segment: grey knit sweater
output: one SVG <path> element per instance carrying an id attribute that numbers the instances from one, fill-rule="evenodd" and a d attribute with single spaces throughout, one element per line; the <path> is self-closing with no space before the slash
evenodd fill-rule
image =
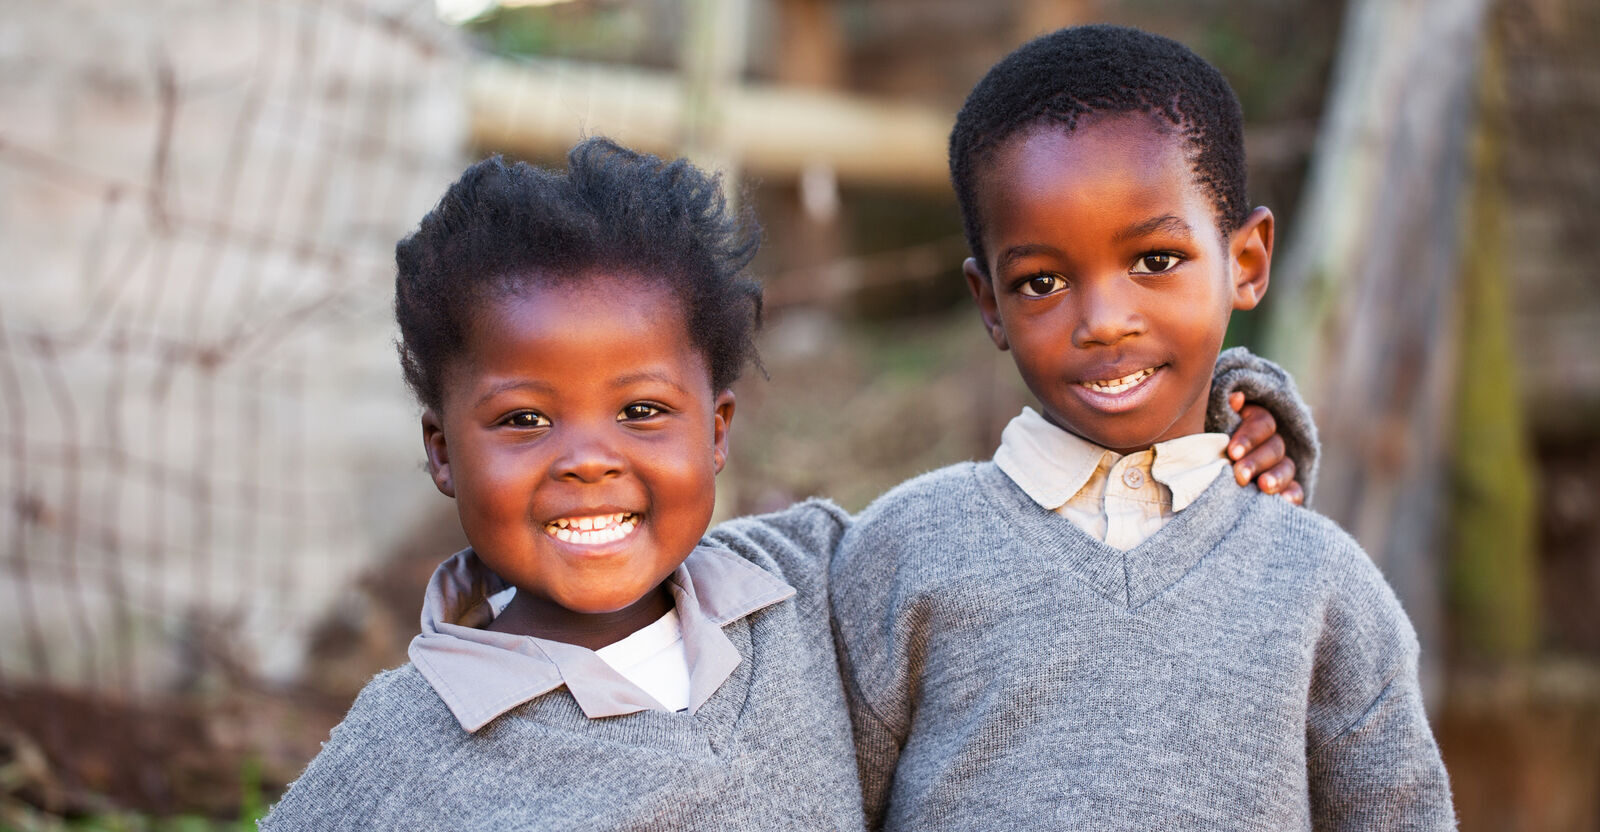
<path id="1" fill-rule="evenodd" d="M 1370 830 L 1448 829 L 1454 826 L 1447 777 L 1420 703 L 1415 633 L 1387 584 L 1360 548 L 1330 520 L 1222 477 L 1150 539 L 1127 553 L 1107 546 L 1034 502 L 991 463 L 964 463 L 912 480 L 886 494 L 860 515 L 835 558 L 830 586 L 846 679 L 857 721 L 857 746 L 870 826 L 909 830 L 1021 829 Z"/>
<path id="2" fill-rule="evenodd" d="M 529 701 L 469 735 L 412 664 L 381 674 L 368 684 L 322 751 L 262 824 L 267 830 L 702 830 L 861 829 L 862 819 L 848 713 L 839 680 L 826 603 L 826 556 L 833 551 L 849 517 L 830 503 L 811 501 L 779 513 L 722 524 L 708 538 L 791 583 L 797 595 L 724 626 L 743 661 L 717 691 L 695 714 L 650 711 L 590 720 L 563 687 Z"/>

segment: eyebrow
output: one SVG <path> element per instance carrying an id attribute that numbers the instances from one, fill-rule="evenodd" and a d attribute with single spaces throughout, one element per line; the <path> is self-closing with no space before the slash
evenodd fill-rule
<path id="1" fill-rule="evenodd" d="M 556 389 L 546 382 L 529 379 L 519 379 L 498 383 L 488 389 L 477 401 L 475 406 L 481 406 L 498 396 L 508 392 L 522 390 L 553 395 Z M 612 388 L 621 388 L 642 382 L 653 381 L 670 387 L 685 394 L 690 393 L 667 374 L 653 371 L 644 371 L 617 377 L 610 382 Z"/>
<path id="2" fill-rule="evenodd" d="M 517 390 L 527 390 L 540 393 L 553 393 L 553 386 L 543 382 L 529 379 L 518 379 L 497 383 L 484 392 L 475 403 L 475 407 L 482 406 L 496 397 L 504 393 Z"/>
<path id="3" fill-rule="evenodd" d="M 1008 248 L 1001 253 L 997 259 L 997 267 L 1003 268 L 1016 260 L 1035 255 L 1050 255 L 1059 256 L 1059 250 L 1051 246 L 1038 243 L 1025 243 Z"/>
<path id="4" fill-rule="evenodd" d="M 684 394 L 690 393 L 675 380 L 667 374 L 653 371 L 643 371 L 617 377 L 611 381 L 611 387 L 620 388 L 647 381 L 656 382 L 670 387 Z"/>
<path id="5" fill-rule="evenodd" d="M 1116 242 L 1122 242 L 1143 237 L 1158 232 L 1162 232 L 1190 239 L 1193 235 L 1190 226 L 1181 219 L 1173 215 L 1164 215 L 1131 225 L 1116 233 L 1113 238 Z"/>

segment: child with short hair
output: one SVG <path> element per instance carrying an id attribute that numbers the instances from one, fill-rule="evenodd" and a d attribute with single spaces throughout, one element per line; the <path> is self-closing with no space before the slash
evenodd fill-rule
<path id="1" fill-rule="evenodd" d="M 441 564 L 429 586 L 409 664 L 374 677 L 320 753 L 262 824 L 265 829 L 858 829 L 864 826 L 851 729 L 829 619 L 825 569 L 850 518 L 830 502 L 812 500 L 775 514 L 726 522 L 706 536 L 734 409 L 733 381 L 753 357 L 761 293 L 743 274 L 758 240 L 752 220 L 728 212 L 717 181 L 682 160 L 669 163 L 593 138 L 574 147 L 565 173 L 489 160 L 472 166 L 397 249 L 396 309 L 405 377 L 423 406 L 422 429 L 430 473 L 438 489 L 454 499 L 470 547 Z M 1257 469 L 1290 474 L 1267 412 L 1259 410 L 1239 438 Z"/>
<path id="2" fill-rule="evenodd" d="M 1122 27 L 1090 26 L 1059 31 L 1026 44 L 998 63 L 972 91 L 950 136 L 950 164 L 972 252 L 963 269 L 992 341 L 1009 352 L 1042 411 L 1027 409 L 1008 425 L 992 462 L 953 465 L 897 486 L 859 515 L 834 558 L 829 586 L 857 739 L 869 826 L 896 829 L 1442 829 L 1454 826 L 1447 777 L 1421 705 L 1415 633 L 1383 577 L 1350 536 L 1319 515 L 1226 481 L 1225 436 L 1204 433 L 1216 361 L 1231 311 L 1255 307 L 1267 287 L 1274 234 L 1272 213 L 1245 203 L 1241 117 L 1237 99 L 1218 71 L 1175 41 Z"/>
<path id="3" fill-rule="evenodd" d="M 753 357 L 761 291 L 743 273 L 759 239 L 750 217 L 728 213 L 718 182 L 682 160 L 668 164 L 595 138 L 573 148 L 566 173 L 488 160 L 470 167 L 397 250 L 396 309 L 405 377 L 423 405 L 423 437 L 432 479 L 456 505 L 470 547 L 442 564 L 430 582 L 409 664 L 374 677 L 321 752 L 264 821 L 264 829 L 860 829 L 862 820 L 849 719 L 838 676 L 823 585 L 825 565 L 849 517 L 830 503 L 812 500 L 779 514 L 727 524 L 705 539 L 735 406 L 729 386 Z"/>

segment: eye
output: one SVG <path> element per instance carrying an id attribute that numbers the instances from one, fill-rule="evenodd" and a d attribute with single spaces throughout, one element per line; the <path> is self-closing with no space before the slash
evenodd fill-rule
<path id="1" fill-rule="evenodd" d="M 1181 262 L 1181 258 L 1176 255 L 1168 253 L 1153 253 L 1140 256 L 1135 262 L 1131 271 L 1136 274 L 1161 274 L 1174 268 Z"/>
<path id="2" fill-rule="evenodd" d="M 550 420 L 542 414 L 529 410 L 521 410 L 510 414 L 502 420 L 502 424 L 513 428 L 528 429 L 551 426 Z"/>
<path id="3" fill-rule="evenodd" d="M 632 403 L 625 406 L 618 414 L 617 421 L 632 421 L 650 418 L 664 412 L 662 408 L 648 403 Z"/>
<path id="4" fill-rule="evenodd" d="M 1054 274 L 1041 273 L 1025 280 L 1019 285 L 1017 290 L 1024 295 L 1034 297 L 1040 297 L 1052 294 L 1067 288 L 1064 279 Z"/>

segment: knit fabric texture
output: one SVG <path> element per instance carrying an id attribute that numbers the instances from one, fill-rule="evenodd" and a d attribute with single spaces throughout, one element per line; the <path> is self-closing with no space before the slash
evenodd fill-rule
<path id="1" fill-rule="evenodd" d="M 913 479 L 883 496 L 857 518 L 834 560 L 831 584 L 836 630 L 854 714 L 869 828 L 904 830 L 1050 829 L 1083 830 L 1434 830 L 1454 827 L 1446 773 L 1423 711 L 1417 676 L 1418 645 L 1410 623 L 1378 570 L 1350 537 L 1316 513 L 1235 483 L 1225 474 L 1152 537 L 1127 553 L 1107 546 L 1033 501 L 992 463 L 962 463 Z"/>
<path id="2" fill-rule="evenodd" d="M 723 628 L 742 658 L 736 670 L 695 714 L 644 711 L 599 719 L 588 719 L 564 686 L 507 712 L 472 734 L 465 731 L 412 664 L 380 674 L 369 683 L 319 754 L 261 825 L 265 830 L 689 830 L 860 829 L 863 823 L 849 718 L 839 678 L 826 601 L 826 562 L 848 522 L 848 515 L 830 503 L 811 500 L 780 513 L 723 523 L 706 537 L 793 584 L 796 596 L 729 623 Z"/>

